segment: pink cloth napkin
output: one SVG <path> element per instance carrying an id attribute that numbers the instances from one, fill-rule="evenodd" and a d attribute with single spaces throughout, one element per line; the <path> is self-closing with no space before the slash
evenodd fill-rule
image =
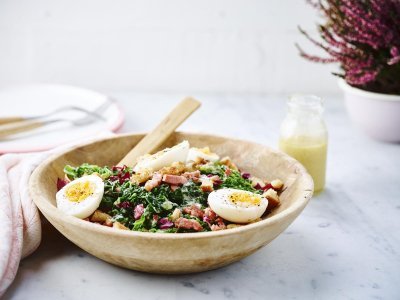
<path id="1" fill-rule="evenodd" d="M 7 154 L 0 157 L 0 242 L 0 297 L 4 293 L 7 288 L 13 281 L 17 272 L 20 260 L 32 253 L 39 246 L 41 239 L 41 224 L 38 210 L 28 194 L 28 184 L 29 178 L 32 172 L 42 160 L 48 157 L 48 153 L 23 154 Z"/>
<path id="2" fill-rule="evenodd" d="M 20 260 L 28 256 L 36 250 L 40 243 L 41 239 L 41 223 L 38 210 L 29 195 L 28 184 L 30 176 L 35 168 L 43 161 L 51 155 L 71 147 L 73 145 L 67 145 L 46 152 L 22 154 L 6 154 L 0 157 L 0 297 L 4 294 L 6 290 L 15 278 L 19 265 Z M 104 137 L 112 135 L 110 132 L 105 132 L 99 136 Z"/>

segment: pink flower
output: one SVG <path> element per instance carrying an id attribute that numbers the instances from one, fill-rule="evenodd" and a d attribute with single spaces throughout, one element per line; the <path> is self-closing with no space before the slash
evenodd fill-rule
<path id="1" fill-rule="evenodd" d="M 368 88 L 375 83 L 383 89 L 391 84 L 394 92 L 400 94 L 400 83 L 393 87 L 393 79 L 400 76 L 400 67 L 393 67 L 400 62 L 400 1 L 396 0 L 320 0 L 312 1 L 308 0 L 309 3 L 323 14 L 327 23 L 318 27 L 322 41 L 317 41 L 300 28 L 300 32 L 315 45 L 323 49 L 329 56 L 321 57 L 307 54 L 297 45 L 301 56 L 311 61 L 323 63 L 339 62 L 343 73 L 337 75 L 344 78 L 349 84 Z"/>

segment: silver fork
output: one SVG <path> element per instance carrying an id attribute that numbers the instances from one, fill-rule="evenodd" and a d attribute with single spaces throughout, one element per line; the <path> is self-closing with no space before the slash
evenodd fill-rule
<path id="1" fill-rule="evenodd" d="M 105 110 L 113 103 L 114 103 L 114 100 L 107 98 L 100 106 L 95 109 L 96 110 L 91 111 L 75 106 L 71 106 L 68 108 L 80 111 L 85 113 L 86 115 L 83 116 L 77 119 L 74 119 L 62 118 L 46 120 L 46 124 L 54 123 L 59 122 L 69 122 L 76 126 L 79 126 L 91 123 L 97 119 L 102 121 L 106 121 L 106 119 L 100 114 Z M 41 117 L 41 118 L 45 118 L 48 115 L 58 113 L 57 110 L 56 110 L 51 113 Z M 33 119 L 38 119 L 38 117 L 30 117 Z"/>

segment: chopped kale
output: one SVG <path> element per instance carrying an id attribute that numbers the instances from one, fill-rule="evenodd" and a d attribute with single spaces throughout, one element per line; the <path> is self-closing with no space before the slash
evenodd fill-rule
<path id="1" fill-rule="evenodd" d="M 202 191 L 199 185 L 192 181 L 189 181 L 185 184 L 184 184 L 180 190 L 182 199 L 182 206 L 186 206 L 197 203 L 202 205 L 203 206 L 207 206 L 207 203 L 208 193 Z M 178 191 L 177 189 L 175 192 Z"/>
<path id="2" fill-rule="evenodd" d="M 68 177 L 71 180 L 81 177 L 85 175 L 90 175 L 94 173 L 98 173 L 102 178 L 103 180 L 108 178 L 113 175 L 113 173 L 110 168 L 106 167 L 100 167 L 96 165 L 91 165 L 87 163 L 85 163 L 80 166 L 76 167 L 75 168 L 67 164 L 64 168 L 64 172 Z"/>
<path id="3" fill-rule="evenodd" d="M 211 163 L 213 164 L 208 164 L 200 167 L 200 170 L 201 174 L 210 175 L 210 174 L 214 175 L 218 175 L 222 180 L 225 176 L 225 172 L 227 168 L 226 166 L 218 163 Z"/>
<path id="4" fill-rule="evenodd" d="M 229 176 L 226 176 L 221 185 L 221 188 L 232 188 L 258 193 L 259 191 L 253 187 L 251 181 L 242 177 L 239 171 L 235 170 L 232 170 Z"/>

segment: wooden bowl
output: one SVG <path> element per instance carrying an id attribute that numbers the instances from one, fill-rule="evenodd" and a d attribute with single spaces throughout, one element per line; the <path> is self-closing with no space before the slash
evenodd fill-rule
<path id="1" fill-rule="evenodd" d="M 267 180 L 278 178 L 284 182 L 285 188 L 281 195 L 281 205 L 262 221 L 237 228 L 213 232 L 171 234 L 138 232 L 114 229 L 85 221 L 64 214 L 56 208 L 55 196 L 57 177 L 64 177 L 63 168 L 66 164 L 77 165 L 86 162 L 103 166 L 116 164 L 143 136 L 142 134 L 122 135 L 105 139 L 76 147 L 63 153 L 55 155 L 44 162 L 35 170 L 30 179 L 29 187 L 32 198 L 45 217 L 67 238 L 81 248 L 95 256 L 110 263 L 126 268 L 153 273 L 193 273 L 218 268 L 246 257 L 267 244 L 287 228 L 305 207 L 313 193 L 313 181 L 302 165 L 283 153 L 255 143 L 210 135 L 182 133 L 174 133 L 162 147 L 171 146 L 187 138 L 192 146 L 201 147 L 208 146 L 221 156 L 230 156 L 241 169 Z"/>

